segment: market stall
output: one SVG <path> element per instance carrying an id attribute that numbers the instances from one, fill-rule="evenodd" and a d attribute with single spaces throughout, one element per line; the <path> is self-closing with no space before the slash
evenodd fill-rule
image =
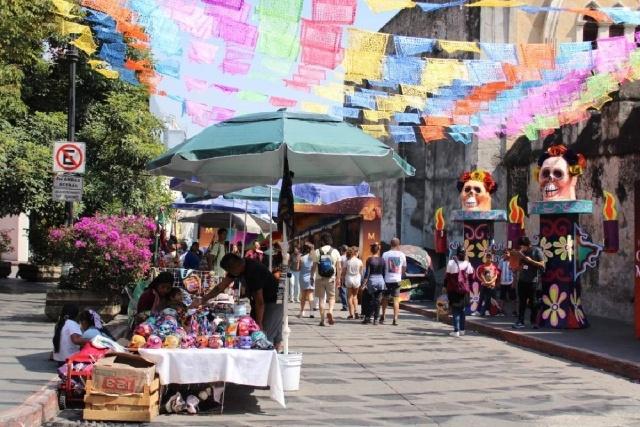
<path id="1" fill-rule="evenodd" d="M 285 403 L 281 372 L 276 351 L 231 349 L 227 348 L 213 349 L 208 348 L 188 349 L 146 349 L 139 349 L 140 355 L 145 359 L 155 364 L 161 385 L 176 384 L 188 384 L 221 382 L 260 387 L 270 387 L 270 398 L 285 408 Z"/>

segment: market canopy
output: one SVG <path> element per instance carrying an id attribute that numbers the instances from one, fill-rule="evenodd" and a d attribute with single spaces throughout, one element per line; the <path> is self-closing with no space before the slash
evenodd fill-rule
<path id="1" fill-rule="evenodd" d="M 245 222 L 245 215 L 236 213 L 206 212 L 200 210 L 196 210 L 180 219 L 180 222 L 185 222 L 196 223 L 204 227 L 221 228 L 225 228 L 230 227 L 239 230 L 244 230 L 248 233 L 257 234 L 265 233 L 269 231 L 269 221 L 259 217 L 251 215 L 246 215 L 246 225 Z"/>
<path id="2" fill-rule="evenodd" d="M 199 182 L 211 192 L 219 192 L 220 186 L 229 184 L 240 189 L 254 185 L 274 184 L 282 177 L 286 158 L 297 182 L 308 182 L 338 184 L 351 184 L 359 182 L 398 178 L 414 175 L 415 169 L 385 144 L 366 134 L 356 127 L 330 116 L 281 111 L 240 116 L 211 126 L 147 164 L 147 169 L 157 175 L 165 175 Z"/>

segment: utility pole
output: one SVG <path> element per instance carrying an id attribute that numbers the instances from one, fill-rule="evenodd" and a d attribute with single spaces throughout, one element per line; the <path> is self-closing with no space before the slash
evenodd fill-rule
<path id="1" fill-rule="evenodd" d="M 77 49 L 74 45 L 70 45 L 66 53 L 66 57 L 69 62 L 69 86 L 68 109 L 68 117 L 67 138 L 69 142 L 75 142 L 75 134 L 76 96 L 76 66 L 79 56 Z M 68 200 L 65 204 L 65 222 L 67 226 L 71 226 L 73 223 L 73 202 Z"/>

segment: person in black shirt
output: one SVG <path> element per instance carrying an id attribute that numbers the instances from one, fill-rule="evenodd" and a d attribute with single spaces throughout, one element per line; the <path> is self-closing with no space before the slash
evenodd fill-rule
<path id="1" fill-rule="evenodd" d="M 539 273 L 544 270 L 545 266 L 544 258 L 541 250 L 536 247 L 532 247 L 530 239 L 526 236 L 522 236 L 519 241 L 520 247 L 520 251 L 514 252 L 519 258 L 520 269 L 517 286 L 519 303 L 518 320 L 512 327 L 516 329 L 523 329 L 525 326 L 524 321 L 526 307 L 528 306 L 530 310 L 530 318 L 531 324 L 534 329 L 538 329 L 537 320 L 537 297 L 536 292 L 539 280 Z"/>
<path id="2" fill-rule="evenodd" d="M 227 272 L 226 277 L 215 287 L 203 297 L 204 302 L 221 293 L 237 279 L 239 280 L 251 302 L 251 315 L 276 348 L 279 348 L 282 340 L 282 326 L 283 312 L 282 305 L 277 303 L 278 282 L 266 266 L 256 260 L 242 258 L 238 255 L 230 253 L 221 258 L 220 267 Z"/>

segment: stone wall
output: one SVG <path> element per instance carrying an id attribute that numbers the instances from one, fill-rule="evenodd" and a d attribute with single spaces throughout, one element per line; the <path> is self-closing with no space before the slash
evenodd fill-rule
<path id="1" fill-rule="evenodd" d="M 620 242 L 620 251 L 615 254 L 602 254 L 597 269 L 588 270 L 582 277 L 583 293 L 582 300 L 588 314 L 619 319 L 629 323 L 633 323 L 634 262 L 635 240 L 634 205 L 635 201 L 634 186 L 639 178 L 640 150 L 638 146 L 640 139 L 640 84 L 625 84 L 614 101 L 606 105 L 601 112 L 593 111 L 590 120 L 579 125 L 564 127 L 546 140 L 530 143 L 521 137 L 512 145 L 503 162 L 507 172 L 507 197 L 518 194 L 522 197 L 526 191 L 525 202 L 541 200 L 540 190 L 531 172 L 536 165 L 539 154 L 553 141 L 562 141 L 587 157 L 587 168 L 578 182 L 577 195 L 579 199 L 594 200 L 594 211 L 592 215 L 581 215 L 581 225 L 592 237 L 593 241 L 602 244 L 604 239 L 602 226 L 603 190 L 614 193 L 617 200 Z M 535 215 L 526 218 L 527 233 L 531 236 L 539 234 L 539 217 Z"/>

